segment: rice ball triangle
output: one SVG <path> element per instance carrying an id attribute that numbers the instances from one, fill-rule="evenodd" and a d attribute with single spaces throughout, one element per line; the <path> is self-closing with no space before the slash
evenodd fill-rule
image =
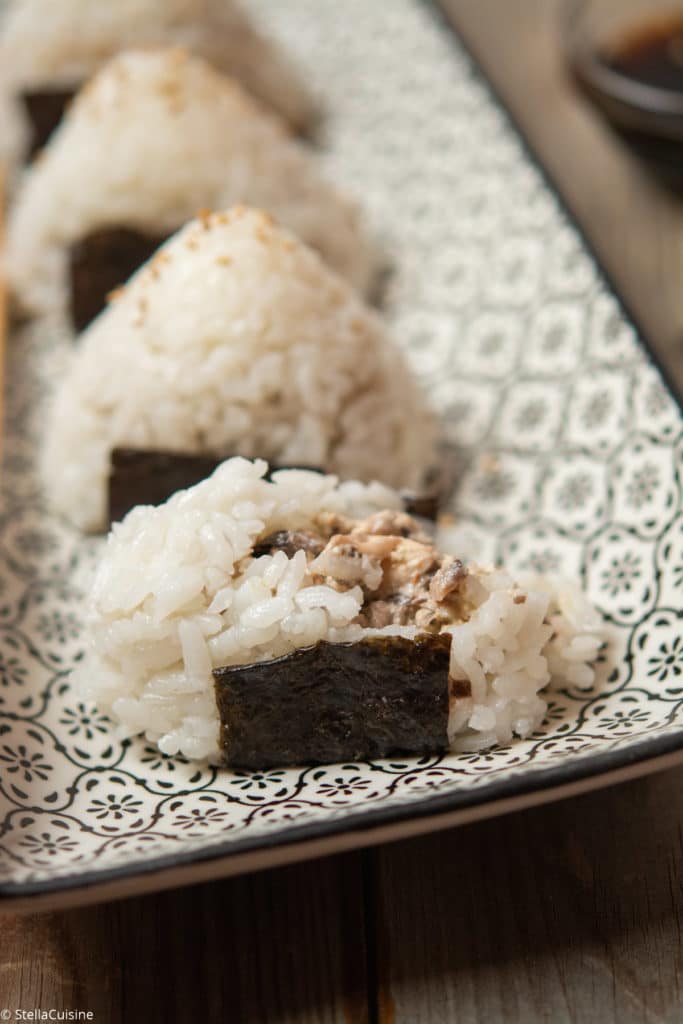
<path id="1" fill-rule="evenodd" d="M 362 291 L 371 285 L 377 259 L 364 233 L 359 206 L 323 178 L 310 151 L 289 136 L 284 124 L 247 95 L 238 83 L 215 71 L 208 63 L 179 49 L 125 52 L 107 64 L 80 93 L 40 159 L 28 170 L 8 220 L 6 270 L 18 306 L 30 315 L 65 314 L 68 304 L 70 248 L 101 228 L 129 228 L 165 239 L 203 208 L 224 209 L 239 202 L 268 209 Z"/>
<path id="2" fill-rule="evenodd" d="M 69 367 L 58 387 L 47 425 L 43 457 L 44 478 L 53 507 L 86 531 L 105 527 L 110 452 L 119 446 L 259 457 L 280 465 L 315 466 L 345 478 L 380 482 L 397 487 L 418 488 L 434 459 L 434 421 L 427 404 L 398 347 L 389 338 L 380 319 L 316 253 L 262 211 L 241 207 L 193 220 L 178 233 L 132 278 L 119 298 L 81 336 Z"/>
<path id="3" fill-rule="evenodd" d="M 5 0 L 0 22 L 0 100 L 11 100 L 22 123 L 17 134 L 0 138 L 0 158 L 21 159 L 30 147 L 31 125 L 29 115 L 31 100 L 52 105 L 60 92 L 68 98 L 107 61 L 126 48 L 145 46 L 181 46 L 204 58 L 218 70 L 237 78 L 251 94 L 274 109 L 296 128 L 305 128 L 315 114 L 313 102 L 295 67 L 270 39 L 265 38 L 236 0 L 46 0 Z"/>
<path id="4" fill-rule="evenodd" d="M 548 707 L 541 693 L 552 679 L 589 686 L 595 677 L 592 665 L 602 642 L 600 619 L 577 588 L 541 580 L 518 582 L 501 570 L 464 564 L 454 556 L 440 553 L 420 523 L 403 513 L 399 494 L 377 483 L 366 485 L 300 470 L 282 470 L 265 479 L 266 463 L 235 458 L 224 461 L 209 478 L 158 506 L 139 506 L 113 527 L 101 556 L 88 603 L 89 649 L 78 675 L 81 692 L 115 720 L 120 736 L 143 734 L 162 751 L 253 770 L 307 762 L 353 762 L 395 754 L 478 750 L 534 732 Z"/>

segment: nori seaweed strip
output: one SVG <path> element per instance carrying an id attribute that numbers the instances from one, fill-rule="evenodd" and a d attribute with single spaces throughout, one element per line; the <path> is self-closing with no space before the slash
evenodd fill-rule
<path id="1" fill-rule="evenodd" d="M 118 521 L 135 505 L 144 504 L 156 505 L 166 501 L 174 492 L 193 486 L 210 475 L 221 462 L 231 455 L 181 453 L 165 450 L 141 449 L 120 447 L 113 450 L 110 457 L 110 467 L 108 485 L 108 524 Z M 435 519 L 439 499 L 437 495 L 420 495 L 416 492 L 401 492 L 406 512 L 429 519 Z M 319 467 L 300 465 L 280 466 L 273 464 L 266 477 L 280 469 L 304 469 L 321 473 L 325 472 Z M 416 511 L 424 506 L 427 511 Z"/>
<path id="2" fill-rule="evenodd" d="M 405 490 L 401 490 L 400 494 L 403 502 L 405 512 L 412 516 L 433 521 L 437 519 L 439 508 L 443 500 L 444 496 L 440 491 L 436 490 L 424 493 Z"/>
<path id="3" fill-rule="evenodd" d="M 104 309 L 108 295 L 128 280 L 136 270 L 151 257 L 168 236 L 153 236 L 125 227 L 99 229 L 87 235 L 71 247 L 69 255 L 69 274 L 71 317 L 75 330 L 81 332 Z"/>
<path id="4" fill-rule="evenodd" d="M 414 517 L 435 521 L 439 514 L 440 509 L 454 489 L 457 473 L 452 461 L 452 456 L 442 444 L 438 447 L 437 462 L 429 468 L 427 475 L 421 490 L 412 490 L 404 489 L 400 491 L 403 502 L 405 512 Z"/>
<path id="5" fill-rule="evenodd" d="M 300 763 L 324 763 L 373 759 L 394 755 L 443 753 L 448 747 L 449 678 L 450 636 L 423 634 L 414 639 L 392 636 L 372 636 L 353 643 L 320 643 L 265 662 L 213 670 L 221 728 L 220 743 L 227 766 L 254 770 Z"/>
<path id="6" fill-rule="evenodd" d="M 189 488 L 204 480 L 230 455 L 183 453 L 164 450 L 128 448 L 121 447 L 113 450 L 110 456 L 110 467 L 108 485 L 108 520 L 110 524 L 123 518 L 127 512 L 136 505 L 145 504 L 157 505 L 165 501 L 177 491 Z M 322 473 L 320 467 L 304 466 L 280 466 L 273 464 L 267 473 L 266 478 L 281 468 L 304 469 Z"/>
<path id="7" fill-rule="evenodd" d="M 115 448 L 111 454 L 108 496 L 108 514 L 110 523 L 121 520 L 134 505 L 157 505 L 165 501 L 175 492 L 193 486 L 208 477 L 223 460 L 223 456 L 188 454 L 173 452 L 127 448 Z"/>
<path id="8" fill-rule="evenodd" d="M 60 123 L 66 108 L 75 95 L 76 89 L 47 89 L 41 90 L 22 92 L 21 99 L 31 126 L 31 134 L 29 145 L 28 160 L 33 159 L 38 151 L 44 147 L 52 133 Z"/>

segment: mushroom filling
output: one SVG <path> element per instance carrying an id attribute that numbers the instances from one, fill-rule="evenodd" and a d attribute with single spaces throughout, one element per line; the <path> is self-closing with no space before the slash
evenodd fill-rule
<path id="1" fill-rule="evenodd" d="M 282 550 L 291 558 L 299 549 L 306 553 L 309 574 L 313 584 L 324 584 L 341 592 L 360 585 L 363 593 L 363 605 L 355 622 L 363 627 L 377 629 L 393 625 L 415 626 L 424 632 L 438 633 L 442 626 L 467 619 L 463 590 L 468 571 L 456 557 L 439 553 L 416 519 L 402 512 L 382 511 L 361 520 L 352 520 L 333 514 L 319 516 L 311 529 L 293 531 L 282 530 L 268 536 L 253 549 L 255 556 Z"/>

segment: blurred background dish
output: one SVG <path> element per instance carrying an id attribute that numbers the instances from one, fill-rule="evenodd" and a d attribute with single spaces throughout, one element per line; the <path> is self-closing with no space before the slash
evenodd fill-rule
<path id="1" fill-rule="evenodd" d="M 683 3 L 670 0 L 568 0 L 563 11 L 564 37 L 572 69 L 581 85 L 623 137 L 654 170 L 670 184 L 679 187 L 683 186 Z"/>

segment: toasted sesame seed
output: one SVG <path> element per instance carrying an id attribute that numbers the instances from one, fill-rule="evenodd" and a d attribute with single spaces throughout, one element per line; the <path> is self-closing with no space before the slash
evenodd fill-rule
<path id="1" fill-rule="evenodd" d="M 480 472 L 493 474 L 499 472 L 501 468 L 500 460 L 492 453 L 484 453 L 480 456 L 479 463 Z"/>

